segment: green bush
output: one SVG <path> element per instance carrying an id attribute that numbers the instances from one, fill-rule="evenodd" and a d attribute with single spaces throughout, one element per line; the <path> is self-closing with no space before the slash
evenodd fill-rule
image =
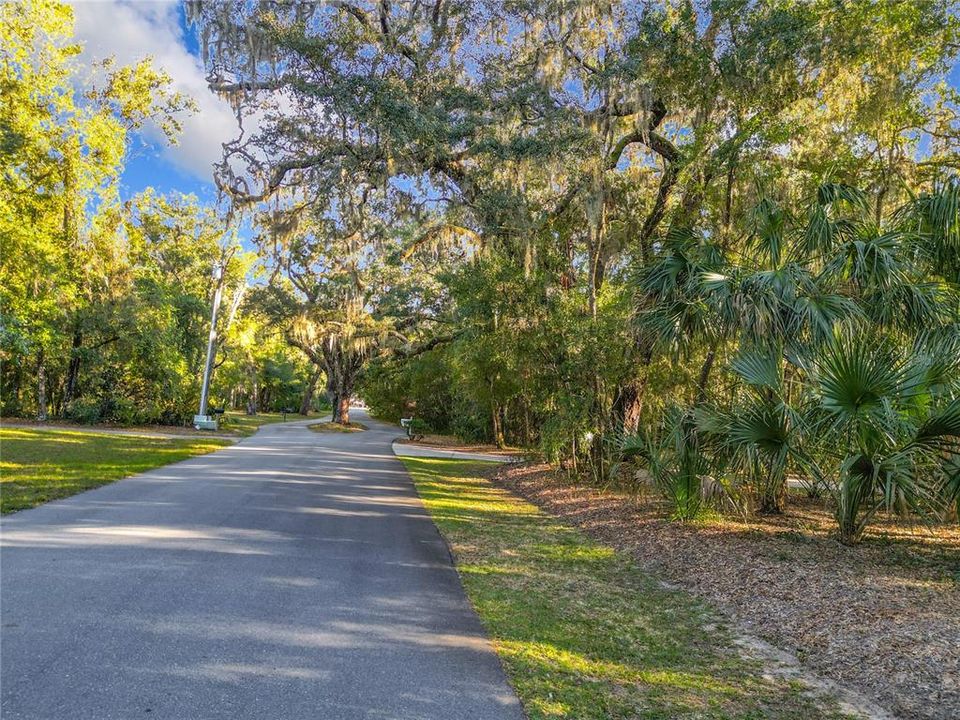
<path id="1" fill-rule="evenodd" d="M 420 439 L 424 436 L 432 433 L 433 430 L 427 422 L 418 418 L 414 418 L 410 420 L 407 429 L 408 438 L 416 439 Z"/>
<path id="2" fill-rule="evenodd" d="M 87 400 L 83 399 L 74 401 L 67 406 L 64 415 L 65 418 L 71 421 L 83 424 L 95 424 L 101 421 L 101 402 L 94 400 Z"/>

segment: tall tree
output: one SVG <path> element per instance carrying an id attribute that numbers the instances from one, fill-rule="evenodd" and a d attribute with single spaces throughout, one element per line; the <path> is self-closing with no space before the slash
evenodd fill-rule
<path id="1" fill-rule="evenodd" d="M 77 310 L 85 300 L 103 291 L 96 269 L 109 265 L 118 251 L 114 244 L 118 222 L 118 183 L 130 134 L 149 118 L 155 120 L 172 141 L 178 131 L 176 114 L 190 103 L 169 89 L 170 79 L 147 61 L 128 67 L 116 67 L 109 61 L 102 66 L 101 85 L 84 87 L 72 61 L 81 48 L 72 42 L 73 14 L 69 6 L 54 0 L 33 0 L 25 3 L 7 3 L 0 6 L 0 81 L 5 99 L 0 110 L 0 243 L 0 304 L 3 314 L 4 352 L 36 378 L 35 404 L 37 417 L 45 420 L 48 409 L 48 367 L 51 361 L 80 352 L 82 340 Z M 21 393 L 18 379 L 12 392 Z"/>

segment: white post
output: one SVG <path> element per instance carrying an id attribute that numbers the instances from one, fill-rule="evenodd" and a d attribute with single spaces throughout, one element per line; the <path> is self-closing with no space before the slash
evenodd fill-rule
<path id="1" fill-rule="evenodd" d="M 213 276 L 216 283 L 206 357 L 201 393 L 199 413 L 194 419 L 194 425 L 199 428 L 203 426 L 199 423 L 209 423 L 210 419 L 207 414 L 209 386 L 214 362 L 217 333 L 217 318 L 222 296 L 223 270 L 219 263 L 214 268 Z"/>

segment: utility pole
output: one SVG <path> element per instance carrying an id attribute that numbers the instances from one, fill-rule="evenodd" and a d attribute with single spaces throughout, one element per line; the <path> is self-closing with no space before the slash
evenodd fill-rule
<path id="1" fill-rule="evenodd" d="M 209 429 L 216 430 L 218 426 L 216 419 L 212 418 L 207 414 L 209 387 L 214 361 L 217 336 L 217 318 L 222 296 L 223 274 L 223 268 L 220 262 L 214 265 L 213 276 L 216 283 L 212 310 L 211 321 L 201 393 L 199 412 L 194 418 L 194 428 L 199 429 Z"/>

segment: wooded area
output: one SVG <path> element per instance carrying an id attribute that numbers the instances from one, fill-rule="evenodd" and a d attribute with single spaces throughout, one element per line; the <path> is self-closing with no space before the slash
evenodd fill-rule
<path id="1" fill-rule="evenodd" d="M 176 193 L 165 196 L 148 189 L 122 202 L 119 183 L 133 135 L 147 122 L 161 126 L 171 143 L 177 140 L 181 115 L 191 111 L 192 102 L 172 91 L 169 77 L 146 60 L 130 68 L 105 62 L 92 82 L 76 65 L 72 9 L 57 2 L 0 5 L 0 42 L 3 46 L 0 162 L 3 168 L 0 192 L 0 286 L 2 361 L 0 388 L 3 416 L 58 417 L 83 422 L 186 424 L 196 412 L 214 285 L 222 281 L 227 311 L 221 314 L 219 355 L 214 395 L 217 404 L 260 410 L 299 409 L 312 375 L 301 355 L 286 345 L 245 291 L 257 275 L 255 254 L 241 249 L 235 224 L 195 197 Z M 223 267 L 222 280 L 214 280 L 214 266 Z"/>
<path id="2" fill-rule="evenodd" d="M 855 543 L 876 513 L 885 510 L 932 518 L 954 518 L 960 489 L 960 200 L 956 90 L 948 81 L 958 48 L 956 7 L 944 0 L 856 2 L 562 2 L 353 2 L 188 4 L 188 17 L 199 30 L 211 89 L 230 100 L 244 129 L 214 171 L 226 215 L 187 199 L 145 193 L 123 204 L 115 191 L 129 135 L 149 118 L 176 138 L 176 116 L 187 104 L 149 64 L 104 68 L 98 87 L 79 87 L 70 70 L 70 10 L 36 3 L 28 14 L 4 5 L 3 204 L 3 411 L 94 420 L 185 422 L 196 403 L 215 262 L 225 265 L 226 302 L 214 389 L 221 401 L 252 408 L 309 407 L 313 387 L 325 381 L 336 422 L 349 422 L 349 399 L 360 394 L 382 418 L 413 415 L 434 430 L 470 440 L 534 448 L 572 473 L 600 484 L 644 484 L 662 492 L 676 518 L 692 518 L 708 505 L 739 513 L 784 511 L 791 481 L 834 500 L 840 536 Z M 235 237 L 241 221 L 256 232 L 246 251 Z"/>
<path id="3" fill-rule="evenodd" d="M 326 368 L 340 398 L 358 383 L 371 408 L 387 418 L 413 414 L 435 429 L 468 439 L 527 446 L 594 482 L 650 483 L 669 499 L 676 517 L 693 517 L 706 502 L 744 511 L 783 512 L 790 478 L 814 494 L 835 493 L 840 536 L 853 543 L 879 509 L 945 516 L 957 501 L 960 359 L 956 93 L 946 80 L 957 50 L 957 18 L 949 2 L 717 2 L 711 3 L 531 2 L 333 3 L 318 7 L 196 5 L 213 89 L 231 99 L 241 117 L 257 118 L 257 130 L 228 146 L 216 176 L 220 189 L 257 220 L 261 253 L 275 270 L 268 292 L 285 304 L 289 339 Z"/>

